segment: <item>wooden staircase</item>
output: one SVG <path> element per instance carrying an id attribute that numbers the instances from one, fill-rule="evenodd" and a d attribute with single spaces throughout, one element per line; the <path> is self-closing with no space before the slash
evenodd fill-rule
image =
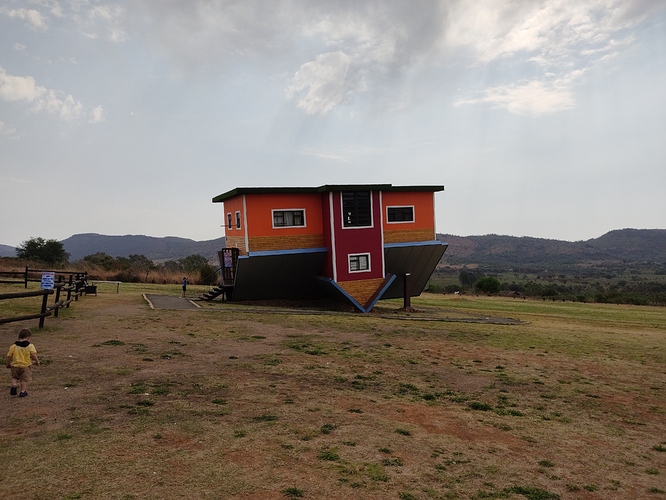
<path id="1" fill-rule="evenodd" d="M 234 288 L 231 286 L 218 285 L 210 290 L 203 293 L 202 299 L 207 301 L 211 301 L 222 295 L 223 300 L 228 299 L 231 291 Z"/>

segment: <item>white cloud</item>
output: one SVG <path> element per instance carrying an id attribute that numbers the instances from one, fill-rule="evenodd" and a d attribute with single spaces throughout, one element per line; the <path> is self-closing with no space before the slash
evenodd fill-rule
<path id="1" fill-rule="evenodd" d="M 480 98 L 459 99 L 455 104 L 490 103 L 517 114 L 544 114 L 570 109 L 576 105 L 573 96 L 575 82 L 593 66 L 610 60 L 635 40 L 629 31 L 657 6 L 648 2 L 628 8 L 624 0 L 566 0 L 516 3 L 487 0 L 481 3 L 459 3 L 451 12 L 450 27 L 446 40 L 448 46 L 471 49 L 475 65 L 497 65 L 524 77 L 526 73 L 532 75 L 528 83 L 510 81 L 486 88 Z"/>
<path id="2" fill-rule="evenodd" d="M 523 95 L 540 89 L 541 94 L 560 96 L 562 102 L 572 102 L 573 88 L 552 87 L 553 79 L 564 80 L 574 69 L 583 70 L 609 60 L 633 42 L 630 30 L 652 11 L 664 7 L 656 0 L 479 0 L 472 2 L 461 0 L 379 0 L 324 2 L 304 0 L 215 0 L 166 1 L 138 0 L 125 3 L 91 3 L 81 0 L 60 3 L 54 0 L 30 0 L 32 4 L 73 21 L 81 34 L 90 39 L 118 43 L 133 38 L 149 41 L 153 48 L 165 53 L 183 67 L 186 76 L 194 69 L 219 74 L 258 60 L 274 74 L 294 74 L 285 90 L 285 97 L 308 114 L 326 114 L 337 107 L 350 104 L 363 92 L 371 106 L 385 110 L 408 106 L 411 99 L 427 100 L 427 95 L 410 91 L 418 73 L 427 79 L 442 67 L 504 66 L 493 74 L 506 77 L 477 96 L 468 96 L 464 102 L 487 102 L 491 95 L 513 96 L 521 103 Z M 524 109 L 524 104 L 516 107 L 507 105 L 506 109 Z M 561 109 L 560 103 L 547 109 Z"/>
<path id="3" fill-rule="evenodd" d="M 4 175 L 0 172 L 0 190 L 10 191 L 17 189 L 17 186 L 30 184 L 33 182 L 27 179 L 16 177 L 9 175 Z"/>
<path id="4" fill-rule="evenodd" d="M 0 10 L 0 14 L 3 14 L 11 19 L 19 19 L 26 22 L 29 27 L 36 30 L 43 31 L 47 30 L 48 26 L 46 22 L 46 19 L 38 10 L 21 8 L 19 9 L 9 9 L 3 6 Z"/>
<path id="5" fill-rule="evenodd" d="M 57 114 L 63 119 L 68 121 L 78 119 L 83 111 L 83 104 L 78 101 L 69 95 L 61 99 L 56 91 L 49 90 L 45 97 L 39 100 L 35 103 L 34 110 L 39 111 L 45 110 L 51 113 Z"/>
<path id="6" fill-rule="evenodd" d="M 32 109 L 37 112 L 41 111 L 45 111 L 59 115 L 63 120 L 73 120 L 79 118 L 83 109 L 83 104 L 70 95 L 61 98 L 62 93 L 54 90 L 50 90 L 42 86 L 37 85 L 34 78 L 30 76 L 23 77 L 10 75 L 0 66 L 0 99 L 11 102 L 24 101 L 33 105 Z"/>
<path id="7" fill-rule="evenodd" d="M 16 131 L 16 129 L 8 125 L 1 121 L 0 122 L 0 134 L 9 135 L 13 135 Z"/>
<path id="8" fill-rule="evenodd" d="M 503 1 L 487 0 L 483 2 L 462 2 L 452 9 L 446 41 L 451 47 L 467 47 L 473 50 L 479 63 L 486 63 L 502 58 L 526 55 L 545 65 L 567 65 L 583 51 L 598 51 L 616 43 L 614 35 L 632 26 L 646 15 L 646 10 L 635 12 L 629 17 L 624 0 L 568 0 L 514 3 Z"/>
<path id="9" fill-rule="evenodd" d="M 100 29 L 106 32 L 105 39 L 114 43 L 126 41 L 129 38 L 127 32 L 120 27 L 120 21 L 125 11 L 120 7 L 116 5 L 96 5 L 88 11 L 88 19 L 92 25 L 96 25 L 101 21 Z M 91 37 L 87 33 L 86 36 Z"/>
<path id="10" fill-rule="evenodd" d="M 10 75 L 0 66 L 0 98 L 7 101 L 22 101 L 34 102 L 43 96 L 47 91 L 46 87 L 38 86 L 33 78 L 29 76 L 25 77 L 19 77 Z"/>
<path id="11" fill-rule="evenodd" d="M 300 150 L 300 154 L 307 156 L 311 156 L 317 158 L 325 160 L 344 162 L 348 162 L 350 160 L 346 156 L 339 154 L 322 152 L 309 149 Z"/>
<path id="12" fill-rule="evenodd" d="M 464 104 L 488 103 L 500 108 L 506 109 L 512 113 L 520 115 L 535 115 L 548 114 L 573 108 L 575 103 L 570 88 L 566 85 L 559 85 L 555 84 L 547 85 L 540 81 L 531 81 L 522 85 L 508 85 L 492 87 L 485 90 L 485 96 L 479 99 L 469 100 L 458 100 L 453 104 L 457 106 Z"/>
<path id="13" fill-rule="evenodd" d="M 90 113 L 90 118 L 89 122 L 93 124 L 99 123 L 105 120 L 104 111 L 103 107 L 99 104 L 98 106 L 92 109 Z"/>
<path id="14" fill-rule="evenodd" d="M 325 114 L 330 111 L 345 98 L 345 94 L 350 90 L 347 78 L 351 59 L 341 51 L 318 55 L 314 61 L 303 64 L 294 76 L 291 83 L 286 90 L 287 99 L 294 99 L 298 107 L 308 114 Z"/>
<path id="15" fill-rule="evenodd" d="M 59 1 L 55 0 L 29 0 L 29 4 L 38 5 L 45 8 L 55 17 L 61 18 L 64 17 L 64 14 L 62 6 Z M 69 0 L 69 4 L 75 5 L 77 1 Z"/>

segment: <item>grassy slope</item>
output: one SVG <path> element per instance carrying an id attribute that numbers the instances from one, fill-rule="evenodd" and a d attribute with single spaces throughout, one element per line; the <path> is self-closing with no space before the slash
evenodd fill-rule
<path id="1" fill-rule="evenodd" d="M 31 477 L 27 498 L 327 498 L 557 498 L 663 498 L 666 450 L 666 309 L 658 308 L 425 295 L 412 303 L 421 311 L 408 316 L 397 314 L 402 301 L 382 303 L 378 315 L 317 314 L 217 303 L 196 311 L 152 311 L 142 302 L 141 291 L 178 294 L 178 287 L 123 285 L 120 292 L 84 297 L 32 337 L 45 365 L 36 369 L 29 399 L 6 399 L 0 410 L 0 456 L 5 464 L 26 464 L 0 472 L 0 497 L 9 498 Z M 446 318 L 507 316 L 528 322 L 520 325 L 449 322 Z M 21 324 L 0 325 L 0 336 L 8 347 Z"/>

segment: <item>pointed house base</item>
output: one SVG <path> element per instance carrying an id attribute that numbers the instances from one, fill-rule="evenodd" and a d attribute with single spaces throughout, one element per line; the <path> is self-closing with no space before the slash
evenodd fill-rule
<path id="1" fill-rule="evenodd" d="M 393 282 L 397 276 L 389 274 L 386 278 L 378 280 L 362 280 L 371 283 L 365 283 L 363 287 L 356 289 L 356 285 L 359 281 L 351 282 L 337 283 L 330 278 L 318 276 L 317 279 L 320 286 L 323 291 L 329 298 L 340 301 L 347 302 L 354 306 L 359 312 L 367 313 L 373 308 Z M 371 284 L 375 288 L 370 289 Z"/>

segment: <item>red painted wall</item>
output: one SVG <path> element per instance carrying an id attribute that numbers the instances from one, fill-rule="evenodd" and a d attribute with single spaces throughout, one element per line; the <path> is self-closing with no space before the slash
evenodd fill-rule
<path id="1" fill-rule="evenodd" d="M 382 218 L 380 198 L 380 192 L 371 192 L 373 226 L 368 228 L 344 228 L 342 224 L 342 201 L 340 192 L 332 192 L 333 224 L 332 232 L 335 256 L 335 265 L 337 273 L 337 281 L 350 281 L 362 279 L 380 278 L 384 277 L 382 226 Z M 370 271 L 357 272 L 349 273 L 348 254 L 361 254 L 370 253 Z"/>

